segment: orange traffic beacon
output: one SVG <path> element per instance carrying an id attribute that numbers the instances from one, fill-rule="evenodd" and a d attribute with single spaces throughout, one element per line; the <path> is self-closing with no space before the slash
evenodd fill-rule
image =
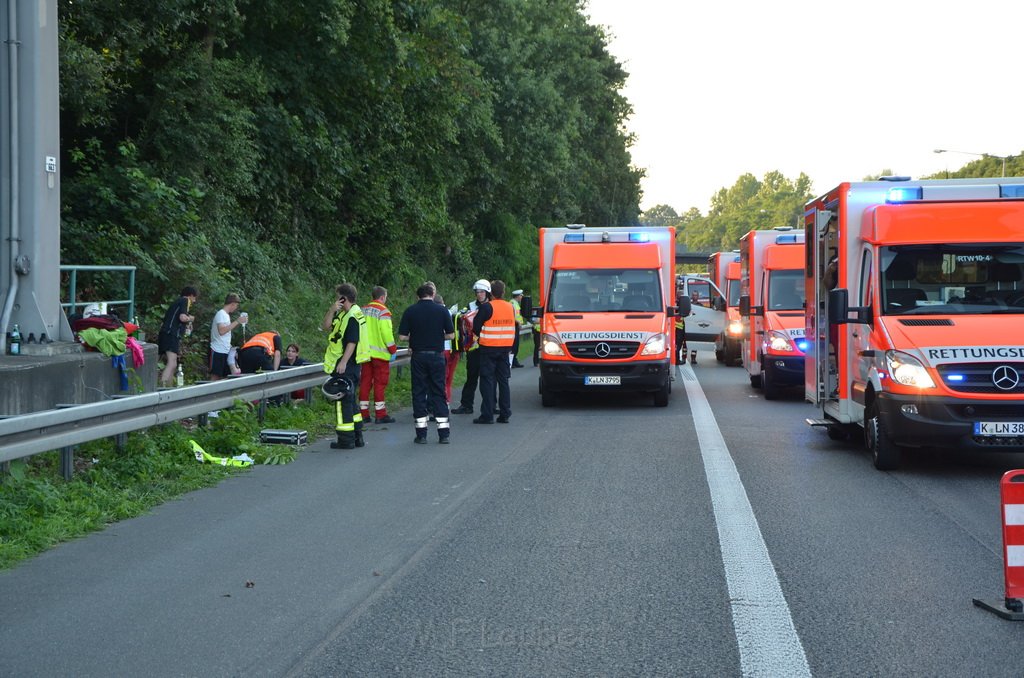
<path id="1" fill-rule="evenodd" d="M 805 206 L 806 255 L 807 334 L 814 344 L 806 359 L 805 398 L 820 408 L 822 417 L 807 422 L 826 427 L 832 439 L 862 432 L 877 469 L 897 468 L 904 447 L 953 447 L 975 450 L 1024 451 L 1024 258 L 1024 178 L 911 181 L 902 177 L 883 181 L 844 183 Z"/>
<path id="2" fill-rule="evenodd" d="M 543 406 L 553 406 L 560 392 L 617 390 L 650 393 L 656 406 L 667 406 L 671 389 L 673 345 L 673 318 L 676 314 L 674 277 L 675 255 L 675 234 L 672 228 L 587 228 L 580 224 L 561 228 L 539 228 L 540 271 L 538 312 L 540 329 L 539 388 Z"/>

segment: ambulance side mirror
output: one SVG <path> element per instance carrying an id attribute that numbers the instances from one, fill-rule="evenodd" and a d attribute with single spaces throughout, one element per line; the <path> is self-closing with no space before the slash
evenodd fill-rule
<path id="1" fill-rule="evenodd" d="M 828 320 L 829 324 L 846 324 L 848 321 L 849 308 L 848 299 L 848 290 L 841 288 L 830 290 L 828 294 Z"/>
<path id="2" fill-rule="evenodd" d="M 523 296 L 520 305 L 520 314 L 525 321 L 533 316 L 532 298 L 529 296 Z"/>
<path id="3" fill-rule="evenodd" d="M 764 311 L 763 307 L 759 306 L 751 306 L 749 295 L 741 295 L 740 300 L 739 311 L 741 316 L 746 317 L 763 315 Z"/>
<path id="4" fill-rule="evenodd" d="M 828 302 L 828 319 L 830 324 L 843 324 L 854 323 L 871 324 L 871 307 L 850 307 L 848 290 L 840 288 L 829 291 Z M 855 317 L 850 319 L 850 313 L 854 313 Z"/>
<path id="5" fill-rule="evenodd" d="M 678 298 L 676 310 L 679 317 L 685 317 L 689 316 L 692 310 L 691 300 L 686 296 Z"/>

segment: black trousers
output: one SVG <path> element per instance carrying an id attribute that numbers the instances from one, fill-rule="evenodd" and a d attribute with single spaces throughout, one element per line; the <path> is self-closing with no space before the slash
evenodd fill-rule
<path id="1" fill-rule="evenodd" d="M 520 335 L 517 331 L 514 341 L 511 354 L 514 363 L 519 363 L 518 354 L 520 343 Z"/>
<path id="2" fill-rule="evenodd" d="M 511 415 L 510 392 L 509 381 L 511 374 L 509 358 L 510 354 L 509 349 L 490 348 L 482 347 L 476 352 L 481 353 L 480 362 L 481 417 L 485 419 L 494 419 L 496 395 L 499 416 L 507 418 Z"/>
<path id="3" fill-rule="evenodd" d="M 675 327 L 675 364 L 684 364 L 686 361 L 687 344 L 686 343 L 685 328 Z"/>
<path id="4" fill-rule="evenodd" d="M 411 359 L 411 379 L 413 411 L 417 436 L 425 436 L 429 413 L 433 413 L 437 424 L 439 436 L 443 438 L 449 435 L 449 410 L 445 395 L 446 361 L 443 351 L 439 352 L 413 351 Z"/>
<path id="5" fill-rule="evenodd" d="M 347 394 L 340 400 L 336 402 L 336 418 L 335 427 L 337 432 L 354 432 L 362 429 L 362 417 L 357 405 L 358 386 L 360 382 L 361 366 L 351 361 L 343 375 L 352 385 Z"/>
<path id="6" fill-rule="evenodd" d="M 273 356 L 267 354 L 260 346 L 253 346 L 238 351 L 237 357 L 238 365 L 242 373 L 254 373 L 259 370 L 266 371 L 271 371 L 273 368 Z"/>
<path id="7" fill-rule="evenodd" d="M 469 409 L 473 409 L 473 404 L 475 393 L 477 389 L 480 372 L 480 355 L 481 347 L 466 353 L 466 380 L 461 393 L 461 406 Z"/>

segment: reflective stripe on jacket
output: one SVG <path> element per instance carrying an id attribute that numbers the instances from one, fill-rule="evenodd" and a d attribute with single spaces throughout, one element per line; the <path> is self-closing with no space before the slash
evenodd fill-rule
<path id="1" fill-rule="evenodd" d="M 242 345 L 241 349 L 245 349 L 255 347 L 261 347 L 267 355 L 273 355 L 275 350 L 274 345 L 274 337 L 279 335 L 275 332 L 264 332 L 255 335 Z"/>
<path id="2" fill-rule="evenodd" d="M 509 302 L 499 299 L 495 299 L 490 302 L 492 309 L 492 315 L 481 327 L 479 342 L 482 347 L 513 347 L 516 332 L 515 313 L 513 307 Z"/>
<path id="3" fill-rule="evenodd" d="M 382 360 L 390 360 L 391 355 L 396 352 L 397 348 L 394 338 L 392 316 L 388 308 L 382 303 L 378 301 L 372 301 L 362 309 L 366 319 L 365 332 L 370 357 Z"/>

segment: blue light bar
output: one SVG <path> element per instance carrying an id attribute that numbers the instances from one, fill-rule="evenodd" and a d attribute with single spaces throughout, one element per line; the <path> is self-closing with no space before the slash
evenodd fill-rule
<path id="1" fill-rule="evenodd" d="M 950 374 L 945 377 L 947 381 L 954 382 L 961 382 L 965 381 L 965 375 L 961 374 Z"/>
<path id="2" fill-rule="evenodd" d="M 900 203 L 910 201 L 923 199 L 923 187 L 897 187 L 888 189 L 886 203 Z"/>
<path id="3" fill-rule="evenodd" d="M 650 235 L 647 233 L 635 233 L 631 232 L 629 235 L 629 242 L 650 242 Z"/>
<path id="4" fill-rule="evenodd" d="M 584 242 L 584 233 L 571 233 L 569 234 L 565 234 L 563 241 L 568 243 L 575 242 Z"/>
<path id="5" fill-rule="evenodd" d="M 1020 184 L 1012 184 L 1010 185 L 1000 185 L 1000 198 L 1024 198 L 1024 185 Z"/>
<path id="6" fill-rule="evenodd" d="M 797 348 L 802 352 L 806 353 L 809 344 L 808 340 L 804 339 L 798 339 L 795 343 Z"/>
<path id="7" fill-rule="evenodd" d="M 785 235 L 780 235 L 776 237 L 776 244 L 799 244 L 799 236 L 796 234 L 787 234 Z"/>

